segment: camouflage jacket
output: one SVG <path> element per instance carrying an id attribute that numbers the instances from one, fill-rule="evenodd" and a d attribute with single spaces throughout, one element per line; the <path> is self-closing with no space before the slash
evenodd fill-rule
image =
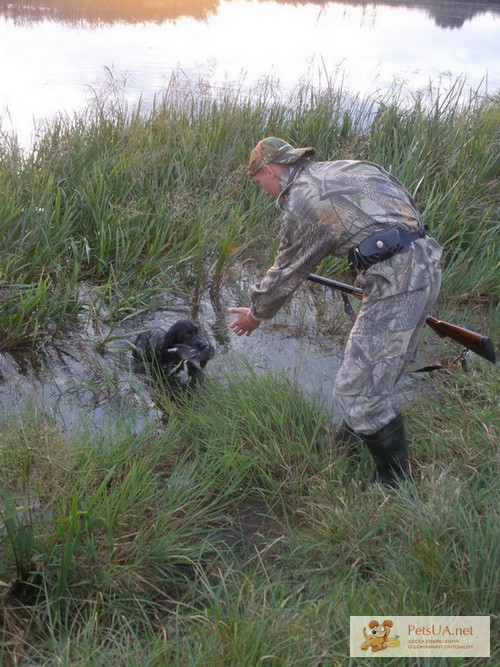
<path id="1" fill-rule="evenodd" d="M 277 201 L 283 212 L 279 249 L 274 263 L 258 285 L 253 286 L 250 291 L 252 303 L 251 312 L 257 319 L 271 319 L 310 273 L 314 271 L 325 257 L 332 255 L 341 257 L 373 232 L 394 225 L 415 230 L 421 222 L 415 203 L 400 182 L 381 167 L 373 163 L 349 160 L 318 162 L 303 160 L 288 171 L 288 180 Z"/>

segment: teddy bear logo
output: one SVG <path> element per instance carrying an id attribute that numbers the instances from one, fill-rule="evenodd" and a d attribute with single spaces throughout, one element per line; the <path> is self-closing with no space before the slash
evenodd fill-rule
<path id="1" fill-rule="evenodd" d="M 366 626 L 363 630 L 365 640 L 361 645 L 361 649 L 366 650 L 370 648 L 374 652 L 380 651 L 389 647 L 399 646 L 400 644 L 398 636 L 389 638 L 390 633 L 394 623 L 390 620 L 384 620 L 381 624 L 376 620 L 371 620 L 368 626 L 369 630 L 367 634 Z"/>

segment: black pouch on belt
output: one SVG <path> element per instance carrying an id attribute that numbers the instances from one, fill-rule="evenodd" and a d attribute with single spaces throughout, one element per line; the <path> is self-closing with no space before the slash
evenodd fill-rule
<path id="1" fill-rule="evenodd" d="M 354 248 L 348 254 L 349 265 L 356 270 L 362 270 L 368 268 L 374 264 L 388 259 L 396 254 L 407 251 L 412 241 L 426 236 L 426 230 L 424 225 L 414 232 L 410 232 L 406 230 L 395 227 L 391 227 L 380 231 L 375 232 L 362 241 Z"/>

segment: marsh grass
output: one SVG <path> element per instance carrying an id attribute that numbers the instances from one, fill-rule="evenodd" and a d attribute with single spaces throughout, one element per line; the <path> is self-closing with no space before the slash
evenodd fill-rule
<path id="1" fill-rule="evenodd" d="M 388 492 L 367 482 L 372 470 L 366 451 L 355 460 L 329 448 L 323 436 L 330 425 L 320 403 L 303 394 L 286 377 L 228 374 L 223 381 L 208 380 L 198 392 L 163 398 L 163 427 L 135 432 L 132 421 L 122 420 L 112 435 L 85 428 L 68 436 L 39 411 L 2 420 L 0 458 L 3 472 L 2 519 L 4 542 L 0 570 L 4 591 L 0 604 L 1 649 L 6 660 L 42 664 L 93 664 L 207 665 L 216 664 L 333 665 L 356 664 L 348 655 L 348 616 L 378 614 L 381 605 L 393 615 L 491 615 L 494 611 L 499 567 L 497 475 L 498 471 L 497 380 L 480 361 L 468 374 L 455 370 L 435 380 L 434 398 L 425 393 L 408 412 L 415 485 Z M 482 665 L 481 659 L 456 660 L 456 665 Z M 431 664 L 423 660 L 404 664 Z"/>
<path id="2" fill-rule="evenodd" d="M 475 358 L 468 374 L 453 366 L 435 379 L 431 396 L 424 391 L 407 410 L 415 484 L 389 492 L 368 484 L 372 465 L 364 449 L 353 459 L 327 445 L 332 427 L 318 397 L 304 395 L 287 377 L 232 373 L 207 381 L 199 391 L 174 396 L 159 385 L 155 400 L 162 422 L 138 428 L 134 415 L 123 414 L 113 428 L 89 426 L 67 433 L 47 414 L 32 406 L 20 416 L 3 415 L 0 424 L 0 650 L 4 664 L 71 665 L 356 665 L 348 656 L 348 616 L 379 614 L 381 603 L 388 614 L 493 615 L 498 583 L 498 378 L 491 366 Z M 40 129 L 33 152 L 23 155 L 14 140 L 3 138 L 0 172 L 0 228 L 4 241 L 0 254 L 0 350 L 42 344 L 73 323 L 81 307 L 106 324 L 97 344 L 102 351 L 115 341 L 116 325 L 153 305 L 162 292 L 197 302 L 207 288 L 214 297 L 235 268 L 250 261 L 256 271 L 266 269 L 276 249 L 278 214 L 245 174 L 248 151 L 264 135 L 284 136 L 297 144 L 316 146 L 319 159 L 352 158 L 377 160 L 403 180 L 414 194 L 433 235 L 445 244 L 445 270 L 440 315 L 450 314 L 464 324 L 486 323 L 495 336 L 498 263 L 498 99 L 474 94 L 465 99 L 460 81 L 446 93 L 434 87 L 409 96 L 401 87 L 361 100 L 334 86 L 320 92 L 305 84 L 283 103 L 268 84 L 250 97 L 235 89 L 214 96 L 208 84 L 188 89 L 174 79 L 150 108 L 128 108 L 112 95 L 100 94 L 86 112 Z M 94 392 L 118 393 L 113 374 L 100 380 Z M 320 271 L 338 277 L 345 264 L 329 258 Z M 485 661 L 457 659 L 453 665 L 480 665 Z M 93 374 L 80 384 L 92 392 Z M 429 665 L 430 660 L 407 661 L 408 665 Z"/>
<path id="3" fill-rule="evenodd" d="M 270 262 L 276 249 L 278 217 L 269 202 L 244 173 L 250 149 L 260 137 L 271 134 L 286 137 L 298 144 L 315 145 L 319 159 L 351 158 L 378 161 L 403 181 L 414 195 L 431 232 L 445 245 L 444 300 L 459 300 L 464 307 L 480 297 L 486 307 L 496 301 L 498 262 L 498 149 L 500 110 L 496 97 L 485 98 L 480 92 L 465 94 L 465 81 L 459 80 L 447 90 L 432 86 L 413 95 L 397 84 L 388 92 L 360 98 L 333 84 L 318 91 L 305 82 L 283 101 L 270 84 L 247 93 L 237 87 L 214 91 L 207 81 L 191 87 L 174 75 L 163 94 L 147 109 L 143 102 L 128 108 L 118 84 L 110 80 L 110 89 L 96 90 L 94 102 L 74 118 L 62 116 L 38 130 L 35 147 L 24 156 L 13 140 L 5 136 L 0 147 L 0 221 L 2 236 L 0 286 L 2 297 L 0 316 L 1 346 L 6 349 L 35 343 L 74 318 L 79 285 L 84 281 L 94 287 L 94 310 L 103 307 L 112 322 L 154 304 L 154 295 L 166 291 L 197 301 L 205 288 L 216 294 L 232 264 L 251 260 L 262 271 Z M 335 273 L 340 264 L 326 264 Z"/>

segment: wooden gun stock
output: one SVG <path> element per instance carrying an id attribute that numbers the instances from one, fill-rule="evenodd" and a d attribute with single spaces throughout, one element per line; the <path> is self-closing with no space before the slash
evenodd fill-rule
<path id="1" fill-rule="evenodd" d="M 496 357 L 494 347 L 491 338 L 469 330 L 437 319 L 431 316 L 427 316 L 426 323 L 436 333 L 441 337 L 447 337 L 452 339 L 459 343 L 463 346 L 494 364 L 496 363 Z"/>
<path id="2" fill-rule="evenodd" d="M 427 316 L 426 323 L 436 333 L 441 337 L 447 337 L 457 342 L 466 348 L 477 354 L 493 364 L 497 362 L 494 347 L 491 338 L 455 325 L 439 320 L 431 316 Z M 348 284 L 336 281 L 315 274 L 311 274 L 307 277 L 310 281 L 330 287 L 354 296 L 361 300 L 363 296 L 362 290 L 358 288 Z"/>

